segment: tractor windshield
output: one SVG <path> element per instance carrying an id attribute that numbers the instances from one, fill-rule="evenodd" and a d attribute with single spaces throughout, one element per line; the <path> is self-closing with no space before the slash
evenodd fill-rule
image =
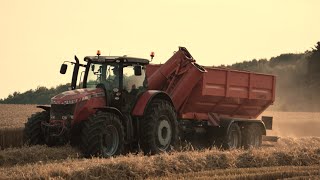
<path id="1" fill-rule="evenodd" d="M 91 63 L 88 71 L 86 87 L 89 88 L 95 88 L 99 85 L 103 85 L 107 90 L 112 90 L 115 88 L 121 89 L 130 93 L 134 93 L 138 90 L 142 90 L 146 88 L 145 73 L 145 67 L 143 66 L 130 64 L 125 64 L 111 63 L 105 64 Z M 134 70 L 136 66 L 139 66 L 141 69 L 137 75 Z M 122 84 L 120 87 L 120 81 L 122 77 Z M 122 72 L 123 74 L 119 74 Z"/>
<path id="2" fill-rule="evenodd" d="M 87 83 L 87 88 L 95 88 L 98 84 L 102 84 L 104 85 L 106 89 L 110 90 L 114 88 L 119 88 L 119 65 L 117 64 L 91 64 L 88 72 Z"/>
<path id="3" fill-rule="evenodd" d="M 146 83 L 145 80 L 145 69 L 146 68 L 142 67 L 141 75 L 135 75 L 134 72 L 134 66 L 124 66 L 123 69 L 123 89 L 130 93 L 135 93 L 135 91 L 139 90 L 145 87 L 147 85 L 143 85 Z"/>

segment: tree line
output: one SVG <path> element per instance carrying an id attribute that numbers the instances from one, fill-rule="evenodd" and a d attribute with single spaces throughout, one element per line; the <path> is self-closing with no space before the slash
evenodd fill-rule
<path id="1" fill-rule="evenodd" d="M 312 50 L 305 51 L 304 53 L 289 53 L 270 58 L 269 60 L 265 59 L 254 59 L 249 61 L 245 61 L 227 66 L 221 64 L 221 67 L 229 68 L 233 69 L 250 71 L 275 75 L 277 76 L 276 91 L 276 100 L 273 109 L 285 111 L 320 111 L 320 42 L 318 42 Z"/>
<path id="2" fill-rule="evenodd" d="M 0 99 L 0 104 L 50 104 L 50 101 L 52 97 L 56 95 L 65 91 L 67 91 L 70 86 L 69 82 L 68 84 L 60 85 L 59 85 L 55 87 L 49 88 L 42 86 L 37 87 L 35 90 L 31 89 L 27 91 L 22 93 L 18 92 L 17 91 L 11 94 L 6 98 L 4 99 Z"/>

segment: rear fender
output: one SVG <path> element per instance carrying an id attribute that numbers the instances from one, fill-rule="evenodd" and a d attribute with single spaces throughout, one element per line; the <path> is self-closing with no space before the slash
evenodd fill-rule
<path id="1" fill-rule="evenodd" d="M 262 135 L 266 135 L 266 128 L 264 122 L 260 120 L 238 120 L 239 125 L 241 130 L 242 130 L 247 127 L 253 124 L 257 124 L 260 128 L 262 133 Z"/>
<path id="2" fill-rule="evenodd" d="M 264 124 L 266 129 L 271 130 L 272 130 L 273 122 L 273 117 L 267 116 L 262 116 L 262 118 L 261 119 Z"/>
<path id="3" fill-rule="evenodd" d="M 146 112 L 146 109 L 151 102 L 155 99 L 162 99 L 166 100 L 171 103 L 172 106 L 174 107 L 173 103 L 169 95 L 162 91 L 153 90 L 149 90 L 145 92 L 139 97 L 139 98 L 136 103 L 131 114 L 133 115 L 131 116 L 144 116 Z"/>
<path id="4" fill-rule="evenodd" d="M 266 135 L 266 129 L 264 124 L 263 121 L 259 120 L 253 120 L 239 119 L 225 118 L 221 118 L 220 121 L 220 123 L 218 127 L 212 127 L 214 128 L 214 132 L 213 132 L 215 136 L 225 136 L 229 130 L 232 123 L 237 123 L 239 126 L 241 130 L 247 126 L 253 124 L 258 124 L 260 127 L 263 135 Z"/>
<path id="5" fill-rule="evenodd" d="M 235 121 L 234 119 L 230 119 L 220 118 L 219 126 L 213 127 L 212 128 L 211 133 L 213 133 L 213 135 L 217 137 L 221 137 L 226 136 L 232 123 L 236 122 Z"/>
<path id="6" fill-rule="evenodd" d="M 39 105 L 35 107 L 42 109 L 46 111 L 50 111 L 51 106 L 41 105 Z"/>

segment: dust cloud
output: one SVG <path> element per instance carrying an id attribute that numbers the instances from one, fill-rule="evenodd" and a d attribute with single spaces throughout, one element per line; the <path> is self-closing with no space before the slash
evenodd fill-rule
<path id="1" fill-rule="evenodd" d="M 269 69 L 265 69 L 265 73 L 273 74 L 277 76 L 276 87 L 276 96 L 274 104 L 267 109 L 262 115 L 267 116 L 274 116 L 273 124 L 273 130 L 266 133 L 284 137 L 297 137 L 316 136 L 320 137 L 320 82 L 318 77 L 310 72 L 310 66 L 306 60 L 305 55 L 300 59 L 298 59 L 293 63 L 278 64 Z"/>
<path id="2" fill-rule="evenodd" d="M 299 137 L 316 136 L 320 137 L 320 112 L 288 112 L 270 111 L 266 111 L 261 115 L 264 116 L 273 116 L 273 130 L 268 130 L 266 134 L 271 135 L 283 137 Z"/>
<path id="3" fill-rule="evenodd" d="M 307 61 L 303 59 L 297 59 L 295 63 L 279 65 L 271 67 L 265 69 L 265 73 L 276 75 L 276 97 L 274 105 L 269 108 L 269 110 L 283 111 L 292 112 L 320 112 L 320 77 L 314 77 L 317 75 L 310 73 L 310 68 Z"/>

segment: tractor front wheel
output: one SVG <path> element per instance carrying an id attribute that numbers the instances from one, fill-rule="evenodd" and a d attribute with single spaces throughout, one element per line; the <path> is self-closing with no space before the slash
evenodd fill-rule
<path id="1" fill-rule="evenodd" d="M 110 157 L 116 155 L 122 154 L 124 147 L 124 129 L 120 119 L 117 115 L 107 112 L 97 112 L 96 114 L 90 117 L 87 121 L 83 122 L 83 126 L 81 132 L 81 146 L 84 153 L 86 157 L 94 156 L 105 157 Z"/>
<path id="2" fill-rule="evenodd" d="M 50 118 L 50 112 L 48 111 L 44 111 L 33 114 L 30 118 L 29 117 L 27 123 L 25 123 L 24 134 L 24 142 L 29 145 L 34 145 L 41 144 L 39 145 L 45 144 L 45 138 L 43 133 L 41 129 L 41 122 L 48 122 Z"/>
<path id="3" fill-rule="evenodd" d="M 157 154 L 157 153 L 169 151 L 171 147 L 175 145 L 178 139 L 178 124 L 176 114 L 171 104 L 167 101 L 159 99 L 155 99 L 157 100 L 152 101 L 147 109 L 145 117 L 141 121 L 141 136 L 140 141 L 142 150 L 146 153 Z"/>

